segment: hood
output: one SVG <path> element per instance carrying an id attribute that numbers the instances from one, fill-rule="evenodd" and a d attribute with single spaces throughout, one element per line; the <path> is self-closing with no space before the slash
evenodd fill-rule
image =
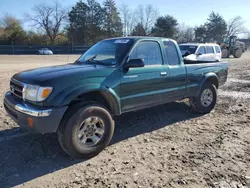
<path id="1" fill-rule="evenodd" d="M 13 78 L 20 81 L 24 83 L 38 85 L 44 86 L 47 85 L 53 85 L 53 82 L 57 82 L 57 81 L 61 82 L 66 83 L 92 77 L 104 77 L 110 74 L 113 70 L 113 68 L 108 67 L 100 65 L 82 65 L 72 64 L 68 64 L 66 65 L 52 66 L 48 67 L 40 68 L 24 71 L 14 75 Z"/>

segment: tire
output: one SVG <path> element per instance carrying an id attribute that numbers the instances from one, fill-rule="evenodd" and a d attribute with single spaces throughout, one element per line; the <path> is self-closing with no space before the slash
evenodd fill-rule
<path id="1" fill-rule="evenodd" d="M 234 58 L 240 58 L 242 55 L 242 49 L 238 49 L 236 50 L 235 50 L 234 54 Z"/>
<path id="2" fill-rule="evenodd" d="M 189 98 L 189 102 L 191 107 L 193 111 L 197 113 L 204 114 L 208 113 L 213 110 L 217 101 L 217 90 L 215 86 L 210 82 L 205 82 L 200 91 L 199 95 L 197 97 Z M 202 98 L 207 91 L 211 92 L 212 93 L 212 97 L 210 94 L 211 97 L 209 97 L 211 100 L 211 104 L 202 102 Z M 205 99 L 204 101 L 206 101 Z M 208 105 L 205 105 L 206 104 Z"/>
<path id="3" fill-rule="evenodd" d="M 93 157 L 99 154 L 110 142 L 112 138 L 114 131 L 114 122 L 110 114 L 106 108 L 100 105 L 96 104 L 90 104 L 86 105 L 86 103 L 80 103 L 70 108 L 64 117 L 58 129 L 57 134 L 59 142 L 64 151 L 73 157 L 85 159 Z M 86 143 L 82 142 L 81 138 L 79 138 L 79 131 L 83 130 L 88 131 L 82 136 L 84 141 L 85 136 L 88 132 L 91 128 L 86 128 L 86 126 L 93 126 L 89 125 L 95 117 L 95 119 L 100 119 L 99 125 L 100 127 L 102 123 L 103 131 L 102 136 L 98 135 L 98 133 L 93 133 L 93 130 L 91 130 L 93 135 L 101 140 L 96 143 L 91 145 L 89 141 L 91 141 L 91 138 L 89 138 L 85 141 Z M 96 126 L 97 129 L 98 122 Z"/>
<path id="4" fill-rule="evenodd" d="M 222 50 L 222 58 L 228 58 L 229 56 L 229 51 L 225 48 L 223 49 Z"/>

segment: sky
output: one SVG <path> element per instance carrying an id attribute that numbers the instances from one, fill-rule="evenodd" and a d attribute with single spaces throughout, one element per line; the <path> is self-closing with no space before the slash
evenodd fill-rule
<path id="1" fill-rule="evenodd" d="M 144 5 L 151 4 L 159 10 L 160 15 L 165 15 L 169 14 L 173 16 L 178 19 L 179 23 L 184 23 L 190 26 L 197 26 L 204 23 L 209 15 L 212 11 L 220 13 L 226 21 L 236 16 L 241 16 L 245 21 L 245 27 L 250 31 L 250 0 L 189 0 L 187 3 L 187 0 L 125 0 L 115 0 L 118 8 L 123 2 L 133 8 L 139 5 Z M 32 9 L 36 4 L 47 3 L 51 3 L 53 0 L 0 0 L 0 17 L 6 13 L 14 16 L 22 20 L 24 13 L 32 13 Z M 79 0 L 57 0 L 62 4 L 69 9 Z M 101 0 L 97 0 L 99 3 L 104 2 Z"/>

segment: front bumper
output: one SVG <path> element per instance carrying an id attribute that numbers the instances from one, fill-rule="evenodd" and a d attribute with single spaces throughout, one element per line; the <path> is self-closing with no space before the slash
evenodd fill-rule
<path id="1" fill-rule="evenodd" d="M 64 114 L 68 107 L 52 108 L 48 109 L 40 108 L 24 103 L 24 101 L 14 98 L 10 91 L 5 94 L 4 103 L 4 107 L 9 116 L 21 127 L 26 129 L 32 132 L 41 133 L 52 133 L 57 131 L 59 125 Z"/>

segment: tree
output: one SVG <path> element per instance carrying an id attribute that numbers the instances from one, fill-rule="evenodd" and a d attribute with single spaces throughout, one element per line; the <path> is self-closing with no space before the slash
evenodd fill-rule
<path id="1" fill-rule="evenodd" d="M 237 35 L 239 34 L 246 33 L 247 30 L 244 25 L 245 21 L 241 18 L 243 17 L 237 16 L 233 18 L 228 21 L 227 36 Z"/>
<path id="2" fill-rule="evenodd" d="M 87 4 L 81 1 L 80 1 L 76 3 L 76 4 L 68 14 L 69 18 L 70 25 L 68 29 L 67 28 L 69 37 L 71 39 L 72 43 L 72 44 L 76 41 L 79 43 L 86 44 L 87 42 L 87 34 L 86 32 L 88 28 L 87 20 L 88 18 L 88 14 L 89 8 Z"/>
<path id="3" fill-rule="evenodd" d="M 142 25 L 146 33 L 146 35 L 149 35 L 151 32 L 152 27 L 153 27 L 157 17 L 158 17 L 158 10 L 151 5 L 150 4 L 145 7 L 143 5 L 139 5 L 135 11 L 135 21 L 136 23 Z"/>
<path id="4" fill-rule="evenodd" d="M 96 42 L 104 37 L 104 23 L 103 19 L 105 15 L 104 9 L 103 9 L 99 3 L 94 0 L 87 0 L 87 4 L 81 1 L 77 2 L 76 4 L 69 13 L 69 19 L 70 25 L 67 30 L 68 30 L 68 34 L 70 39 L 71 39 L 71 42 L 81 44 L 92 44 Z"/>
<path id="5" fill-rule="evenodd" d="M 49 40 L 47 36 L 33 31 L 28 31 L 27 34 L 27 44 L 32 45 L 47 45 L 49 42 Z"/>
<path id="6" fill-rule="evenodd" d="M 2 44 L 24 44 L 27 38 L 24 30 L 21 25 L 21 22 L 17 19 L 14 17 L 10 15 L 6 15 L 1 19 L 0 24 L 0 29 L 1 31 L 0 40 Z"/>
<path id="7" fill-rule="evenodd" d="M 197 27 L 194 29 L 195 34 L 195 38 L 202 38 L 206 37 L 207 31 L 207 29 L 205 25 L 201 25 Z"/>
<path id="8" fill-rule="evenodd" d="M 132 10 L 131 10 L 127 4 L 123 3 L 122 4 L 119 10 L 120 10 L 121 17 L 123 25 L 123 36 L 127 36 L 131 34 L 134 27 L 134 14 Z"/>
<path id="9" fill-rule="evenodd" d="M 178 31 L 178 36 L 177 38 L 178 42 L 183 43 L 189 42 L 193 41 L 195 35 L 194 32 L 194 28 L 193 28 L 189 26 L 184 25 L 186 24 L 181 24 L 180 26 L 179 24 Z"/>
<path id="10" fill-rule="evenodd" d="M 50 40 L 50 44 L 53 45 L 55 42 L 55 40 L 60 33 L 60 30 L 63 23 L 67 17 L 66 11 L 63 9 L 57 1 L 55 1 L 52 5 L 42 4 L 38 5 L 34 7 L 34 15 L 32 15 L 26 14 L 26 19 L 31 22 L 36 26 L 43 29 Z"/>
<path id="11" fill-rule="evenodd" d="M 104 28 L 107 37 L 114 37 L 121 36 L 123 28 L 120 16 L 115 4 L 114 0 L 105 0 L 104 3 L 105 16 L 104 19 Z"/>
<path id="12" fill-rule="evenodd" d="M 178 30 L 177 25 L 178 27 L 178 21 L 173 16 L 167 15 L 168 16 L 160 17 L 157 19 L 155 24 L 152 30 L 152 35 L 156 36 L 161 37 L 175 38 L 177 35 Z"/>
<path id="13" fill-rule="evenodd" d="M 140 23 L 136 25 L 131 34 L 131 36 L 146 36 L 146 32 L 143 26 L 144 25 L 141 25 Z"/>
<path id="14" fill-rule="evenodd" d="M 217 14 L 214 12 L 212 12 L 209 16 L 207 23 L 205 24 L 206 26 L 206 35 L 208 40 L 212 40 L 219 41 L 226 35 L 227 31 L 227 24 L 225 20 L 224 20 L 222 16 L 217 13 Z"/>
<path id="15" fill-rule="evenodd" d="M 94 0 L 87 0 L 88 5 L 89 9 L 87 16 L 87 20 L 88 29 L 86 30 L 88 38 L 88 41 L 92 44 L 103 38 L 104 34 L 103 28 L 104 26 L 103 18 L 105 15 L 104 9 L 103 9 L 99 3 Z"/>

